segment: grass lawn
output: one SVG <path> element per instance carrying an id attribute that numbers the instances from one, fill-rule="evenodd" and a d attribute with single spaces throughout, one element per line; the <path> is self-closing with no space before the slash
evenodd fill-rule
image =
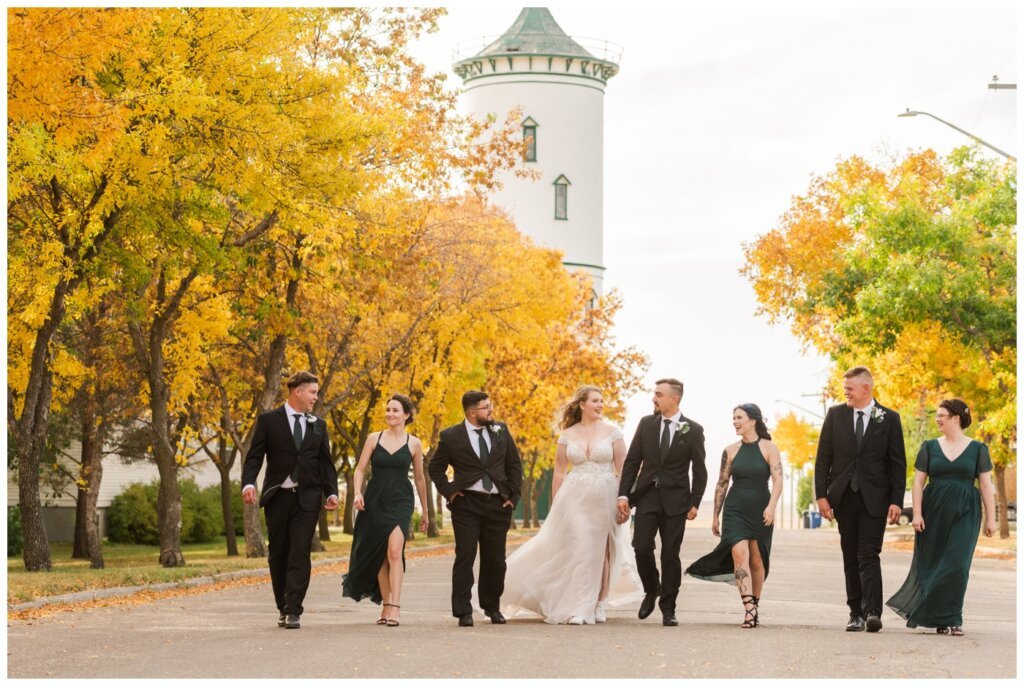
<path id="1" fill-rule="evenodd" d="M 242 555 L 235 557 L 227 557 L 225 538 L 221 537 L 207 543 L 187 544 L 182 546 L 186 565 L 178 568 L 163 568 L 157 563 L 159 550 L 157 546 L 104 543 L 103 548 L 105 569 L 89 569 L 89 560 L 71 560 L 72 543 L 51 543 L 52 570 L 47 572 L 26 573 L 21 556 L 8 558 L 7 571 L 8 590 L 7 595 L 9 605 L 32 601 L 39 598 L 87 590 L 168 582 L 246 569 L 266 569 L 266 558 L 245 558 L 244 553 L 244 537 L 237 538 Z M 313 560 L 349 555 L 352 537 L 332 528 L 331 541 L 325 542 L 326 551 L 312 553 Z M 417 531 L 415 540 L 407 542 L 407 549 L 445 543 L 450 543 L 454 540 L 450 530 L 442 530 L 440 538 L 429 538 Z"/>

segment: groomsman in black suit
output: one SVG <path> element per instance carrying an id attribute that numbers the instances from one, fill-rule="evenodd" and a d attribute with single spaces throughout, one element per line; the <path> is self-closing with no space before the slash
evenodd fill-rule
<path id="1" fill-rule="evenodd" d="M 655 414 L 642 418 L 626 455 L 619 484 L 618 522 L 626 522 L 631 507 L 636 507 L 633 542 L 638 570 L 645 592 L 638 615 L 643 620 L 652 613 L 657 599 L 662 613 L 664 626 L 678 626 L 675 611 L 682 575 L 680 549 L 687 521 L 695 518 L 707 483 L 703 427 L 680 412 L 679 407 L 683 393 L 683 383 L 671 378 L 657 381 L 653 399 Z M 661 577 L 660 584 L 655 558 L 655 534 L 661 535 Z M 690 479 L 691 467 L 693 476 L 692 485 Z"/>
<path id="2" fill-rule="evenodd" d="M 831 407 L 827 412 L 820 435 L 815 465 L 815 489 L 818 507 L 823 517 L 838 520 L 850 617 L 845 630 L 876 632 L 882 628 L 881 615 L 883 599 L 880 555 L 886 523 L 895 524 L 901 514 L 906 482 L 906 457 L 900 417 L 895 411 L 880 405 L 873 397 L 873 379 L 867 367 L 855 367 L 844 374 L 844 392 L 848 403 Z"/>
<path id="3" fill-rule="evenodd" d="M 466 421 L 440 431 L 439 441 L 428 465 L 428 472 L 437 489 L 447 500 L 455 536 L 455 558 L 452 577 L 452 611 L 460 626 L 474 626 L 471 596 L 474 579 L 473 569 L 478 547 L 480 554 L 478 594 L 481 607 L 493 624 L 506 624 L 500 610 L 500 597 L 503 592 L 506 567 L 505 544 L 514 509 L 521 493 L 522 469 L 519 452 L 505 424 L 492 419 L 493 408 L 487 393 L 469 390 L 461 398 Z M 449 482 L 446 470 L 453 467 L 454 478 Z"/>
<path id="4" fill-rule="evenodd" d="M 310 581 L 312 540 L 318 520 L 323 497 L 327 498 L 325 509 L 334 510 L 338 505 L 337 473 L 332 461 L 325 423 L 311 413 L 318 397 L 319 386 L 317 377 L 301 370 L 287 380 L 288 398 L 284 406 L 258 415 L 251 445 L 244 462 L 242 495 L 245 504 L 257 503 L 255 483 L 266 456 L 267 464 L 262 493 L 258 501 L 265 511 L 269 541 L 269 566 L 274 596 L 280 616 L 277 626 L 292 629 L 299 628 L 303 601 Z"/>

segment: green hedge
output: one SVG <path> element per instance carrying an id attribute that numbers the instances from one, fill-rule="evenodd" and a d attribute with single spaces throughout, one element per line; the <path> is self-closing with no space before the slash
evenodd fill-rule
<path id="1" fill-rule="evenodd" d="M 149 484 L 133 483 L 112 500 L 109 512 L 108 538 L 112 542 L 156 545 L 159 541 L 156 508 L 159 484 L 155 481 Z M 181 539 L 183 543 L 206 542 L 225 534 L 220 499 L 220 486 L 216 484 L 200 489 L 190 478 L 179 482 L 182 504 L 182 518 Z M 232 481 L 232 510 L 236 535 L 244 533 L 243 510 L 239 484 Z"/>
<path id="2" fill-rule="evenodd" d="M 23 547 L 23 538 L 20 511 L 19 507 L 8 507 L 8 556 L 15 556 L 21 554 Z"/>

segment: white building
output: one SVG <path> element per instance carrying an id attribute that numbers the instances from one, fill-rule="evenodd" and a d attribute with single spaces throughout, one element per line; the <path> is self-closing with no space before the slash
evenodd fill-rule
<path id="1" fill-rule="evenodd" d="M 604 94 L 608 79 L 617 74 L 621 48 L 605 41 L 571 38 L 559 26 L 547 8 L 524 8 L 510 28 L 501 37 L 471 46 L 461 45 L 457 50 L 454 71 L 462 78 L 469 111 L 481 120 L 492 115 L 502 122 L 515 107 L 521 109 L 524 140 L 529 141 L 525 165 L 540 172 L 539 180 L 521 179 L 509 174 L 502 178 L 504 187 L 494 195 L 493 203 L 511 213 L 520 231 L 542 245 L 561 250 L 566 267 L 586 271 L 591 277 L 596 294 L 603 293 L 603 170 Z"/>

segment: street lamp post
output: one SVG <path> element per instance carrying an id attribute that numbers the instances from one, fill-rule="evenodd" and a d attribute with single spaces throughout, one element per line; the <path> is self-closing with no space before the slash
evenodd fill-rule
<path id="1" fill-rule="evenodd" d="M 928 112 L 920 111 L 912 111 L 908 109 L 904 112 L 896 116 L 901 117 L 913 117 L 918 115 L 922 115 L 930 117 L 948 126 L 969 137 L 978 143 L 985 146 L 1012 161 L 1016 162 L 1016 158 L 1008 153 L 994 146 L 975 135 L 963 129 Z"/>

